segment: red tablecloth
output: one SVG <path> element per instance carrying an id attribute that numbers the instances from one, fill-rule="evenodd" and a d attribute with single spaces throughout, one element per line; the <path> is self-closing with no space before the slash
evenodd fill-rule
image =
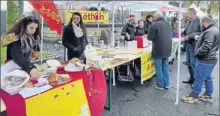
<path id="1" fill-rule="evenodd" d="M 58 70 L 57 73 L 60 74 L 69 74 L 72 78 L 72 79 L 69 83 L 77 80 L 83 78 L 84 87 L 85 89 L 87 98 L 89 103 L 91 114 L 93 116 L 101 116 L 102 113 L 104 109 L 104 105 L 106 100 L 106 96 L 107 92 L 106 87 L 106 82 L 104 74 L 104 72 L 100 70 L 94 69 L 91 71 L 92 77 L 92 78 L 89 77 L 85 71 L 79 72 L 69 73 L 71 72 L 66 72 L 63 70 Z M 5 103 L 7 111 L 7 116 L 26 116 L 25 101 L 22 97 L 21 95 L 17 94 L 12 96 L 8 94 L 2 90 L 0 90 L 0 95 L 3 100 Z M 55 88 L 60 86 L 56 86 L 52 88 Z"/>

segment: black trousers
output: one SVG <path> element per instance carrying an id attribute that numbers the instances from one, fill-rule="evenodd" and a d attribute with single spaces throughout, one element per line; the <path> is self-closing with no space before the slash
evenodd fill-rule
<path id="1" fill-rule="evenodd" d="M 182 52 L 186 52 L 186 47 L 187 41 L 184 41 L 183 44 L 183 46 L 181 50 Z"/>
<path id="2" fill-rule="evenodd" d="M 4 111 L 0 113 L 0 116 L 7 116 L 7 112 L 5 111 Z"/>
<path id="3" fill-rule="evenodd" d="M 188 68 L 190 76 L 190 80 L 194 81 L 194 77 L 193 68 L 192 70 L 191 66 L 188 66 Z"/>
<path id="4" fill-rule="evenodd" d="M 68 59 L 69 60 L 71 60 L 73 58 L 80 58 L 81 54 L 77 52 L 69 51 L 69 49 L 67 53 Z"/>

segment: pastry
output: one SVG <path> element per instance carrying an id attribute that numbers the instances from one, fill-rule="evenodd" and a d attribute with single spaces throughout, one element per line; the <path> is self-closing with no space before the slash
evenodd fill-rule
<path id="1" fill-rule="evenodd" d="M 48 84 L 52 86 L 57 85 L 57 82 L 52 82 L 50 83 Z"/>
<path id="2" fill-rule="evenodd" d="M 83 60 L 79 60 L 79 63 L 83 64 Z"/>
<path id="3" fill-rule="evenodd" d="M 73 58 L 69 61 L 72 63 L 74 63 L 78 61 L 80 59 L 76 58 Z"/>
<path id="4" fill-rule="evenodd" d="M 68 81 L 70 77 L 68 74 L 63 74 L 62 76 L 61 74 L 62 81 Z"/>
<path id="5" fill-rule="evenodd" d="M 36 51 L 33 51 L 31 55 L 31 57 L 35 58 L 39 58 L 40 57 L 40 53 Z"/>
<path id="6" fill-rule="evenodd" d="M 77 62 L 81 63 L 82 64 L 83 64 L 83 60 L 81 60 L 77 58 L 74 58 L 69 61 L 74 64 Z"/>
<path id="7" fill-rule="evenodd" d="M 53 72 L 52 71 L 48 77 L 48 82 L 51 83 L 57 83 L 58 81 L 58 77 L 57 73 Z"/>

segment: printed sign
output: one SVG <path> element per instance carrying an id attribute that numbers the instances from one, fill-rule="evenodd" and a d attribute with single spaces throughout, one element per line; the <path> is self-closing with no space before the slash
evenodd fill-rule
<path id="1" fill-rule="evenodd" d="M 66 23 L 69 22 L 71 17 L 72 17 L 72 13 L 77 12 L 79 12 L 82 16 L 82 20 L 83 18 L 84 23 L 95 23 L 99 21 L 99 22 L 104 24 L 109 23 L 109 12 L 105 11 L 99 11 L 99 16 L 97 11 L 93 11 L 79 10 L 66 10 L 65 15 L 65 21 Z"/>
<path id="2" fill-rule="evenodd" d="M 148 52 L 144 54 L 141 58 L 141 77 L 143 81 L 147 80 L 153 76 L 153 74 L 154 76 L 156 72 L 155 71 L 154 62 L 152 57 L 151 52 Z"/>

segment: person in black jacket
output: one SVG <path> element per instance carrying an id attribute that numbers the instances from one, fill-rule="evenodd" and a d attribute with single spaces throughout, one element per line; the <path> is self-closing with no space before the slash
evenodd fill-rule
<path id="1" fill-rule="evenodd" d="M 143 20 L 139 20 L 138 22 L 138 26 L 136 28 L 134 36 L 144 36 L 146 34 L 144 28 L 143 29 L 144 25 L 144 24 Z"/>
<path id="2" fill-rule="evenodd" d="M 84 50 L 85 50 L 86 45 L 88 45 L 89 44 L 87 38 L 86 29 L 84 24 L 83 21 L 81 14 L 78 12 L 74 12 L 71 18 L 69 23 L 65 26 L 63 33 L 62 43 L 68 50 L 68 60 L 71 60 L 73 58 L 79 58 L 85 60 Z"/>
<path id="3" fill-rule="evenodd" d="M 151 15 L 147 15 L 146 17 L 146 21 L 144 23 L 144 29 L 146 34 L 148 34 L 150 27 L 152 24 L 153 20 L 153 16 Z"/>
<path id="4" fill-rule="evenodd" d="M 9 29 L 7 33 L 1 37 L 1 45 L 4 46 L 2 47 L 7 46 L 7 61 L 12 60 L 25 71 L 29 74 L 30 74 L 31 79 L 36 79 L 40 77 L 39 73 L 34 64 L 29 61 L 31 60 L 35 60 L 40 56 L 33 55 L 31 54 L 35 51 L 39 51 L 39 45 L 41 37 L 40 33 L 41 33 L 40 29 L 40 25 L 39 21 L 32 16 L 30 16 L 22 19 L 13 25 L 11 29 Z"/>
<path id="5" fill-rule="evenodd" d="M 163 90 L 164 88 L 167 89 L 169 88 L 169 78 L 168 63 L 168 59 L 171 55 L 172 47 L 172 28 L 169 22 L 165 21 L 165 19 L 161 16 L 163 16 L 161 12 L 156 12 L 154 15 L 155 20 L 156 20 L 151 26 L 149 30 L 148 37 L 147 35 L 148 40 L 152 41 L 152 56 L 154 59 L 155 67 L 156 71 L 157 85 L 153 85 L 156 89 Z"/>
<path id="6" fill-rule="evenodd" d="M 182 98 L 182 101 L 188 103 L 198 103 L 199 99 L 207 102 L 212 103 L 213 101 L 212 96 L 211 98 L 213 91 L 213 83 L 212 79 L 211 74 L 214 68 L 217 63 L 218 59 L 217 57 L 217 53 L 219 49 L 220 43 L 219 33 L 219 29 L 216 27 L 214 23 L 216 23 L 208 16 L 206 16 L 201 19 L 201 22 L 200 22 L 204 30 L 204 31 L 199 38 L 199 36 L 195 38 L 198 41 L 195 48 L 195 55 L 197 59 L 197 61 L 195 69 L 195 75 L 194 86 L 193 90 L 190 95 Z M 206 90 L 204 94 L 200 96 L 199 96 L 202 90 L 202 88 L 204 81 L 205 83 L 205 88 Z"/>
<path id="7" fill-rule="evenodd" d="M 133 41 L 134 39 L 135 27 L 134 23 L 135 25 L 135 20 L 132 18 L 130 18 L 128 23 L 124 26 L 122 30 L 121 35 L 124 36 L 124 40 L 127 41 Z"/>
<path id="8" fill-rule="evenodd" d="M 196 59 L 194 55 L 195 47 L 197 40 L 196 42 L 194 38 L 197 34 L 199 36 L 202 32 L 202 27 L 200 25 L 200 20 L 197 16 L 196 14 L 196 10 L 192 8 L 188 8 L 190 9 L 187 9 L 187 12 L 189 20 L 186 28 L 186 32 L 184 33 L 186 33 L 185 40 L 187 41 L 186 48 L 186 52 L 188 59 L 187 64 L 190 76 L 190 77 L 187 81 L 183 81 L 183 83 L 191 84 L 192 85 L 194 81 L 194 75 L 195 71 Z"/>

